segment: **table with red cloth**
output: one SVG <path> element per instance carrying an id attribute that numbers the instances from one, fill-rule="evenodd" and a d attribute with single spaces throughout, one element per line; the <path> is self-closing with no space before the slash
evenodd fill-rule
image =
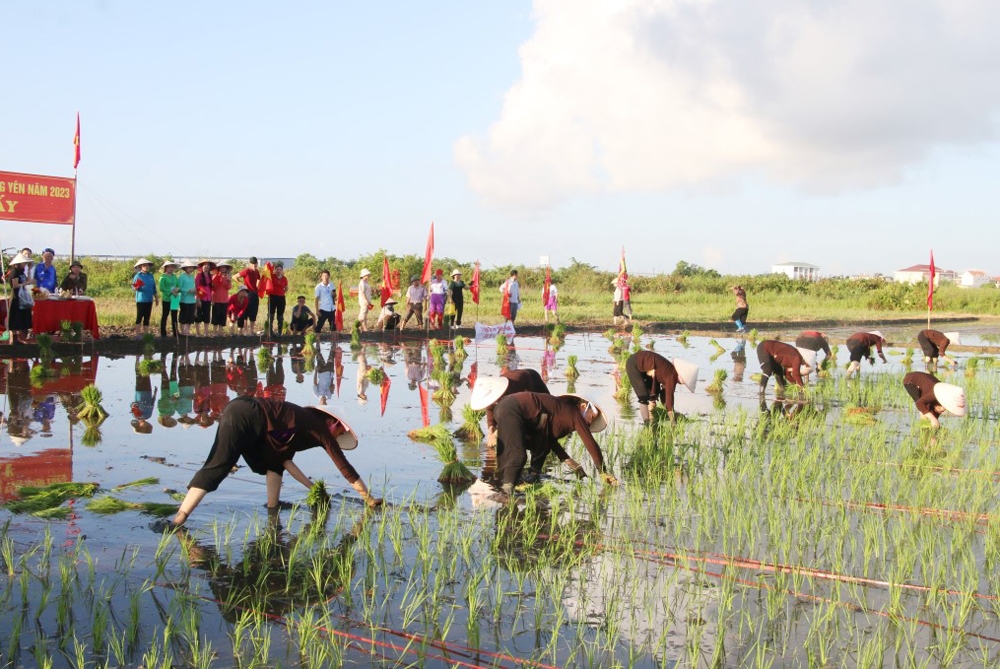
<path id="1" fill-rule="evenodd" d="M 40 300 L 36 300 L 33 309 L 33 328 L 34 333 L 49 332 L 59 332 L 61 328 L 61 321 L 81 322 L 84 330 L 90 330 L 94 339 L 99 339 L 99 329 L 95 301 L 88 299 L 56 299 L 51 298 Z"/>

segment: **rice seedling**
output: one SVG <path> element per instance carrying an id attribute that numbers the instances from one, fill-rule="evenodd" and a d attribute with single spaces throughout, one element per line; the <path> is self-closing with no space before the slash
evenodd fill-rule
<path id="1" fill-rule="evenodd" d="M 633 393 L 633 388 L 631 380 L 627 373 L 622 373 L 620 368 L 616 371 L 615 380 L 616 378 L 617 387 L 614 396 L 619 402 L 628 402 Z"/>
<path id="2" fill-rule="evenodd" d="M 505 356 L 507 355 L 509 348 L 507 338 L 503 333 L 497 335 L 495 339 L 496 345 L 496 353 L 498 357 Z"/>
<path id="3" fill-rule="evenodd" d="M 370 382 L 374 385 L 380 386 L 386 380 L 386 375 L 383 367 L 370 367 L 366 373 L 366 376 Z"/>
<path id="4" fill-rule="evenodd" d="M 718 343 L 716 339 L 709 339 L 709 345 L 713 346 L 717 354 L 725 353 L 725 349 Z"/>
<path id="5" fill-rule="evenodd" d="M 728 378 L 728 374 L 726 370 L 722 369 L 717 369 L 714 373 L 713 381 L 710 385 L 706 387 L 706 392 L 713 394 L 719 394 L 723 392 L 725 383 Z"/>
<path id="6" fill-rule="evenodd" d="M 96 483 L 65 482 L 67 483 L 56 483 L 41 487 L 23 487 L 18 490 L 18 499 L 12 500 L 2 506 L 14 513 L 36 513 L 57 507 L 67 500 L 85 497 L 92 497 L 99 487 Z"/>
<path id="7" fill-rule="evenodd" d="M 449 432 L 447 439 L 437 438 L 430 442 L 436 453 L 438 458 L 444 466 L 437 480 L 441 483 L 451 485 L 462 485 L 472 483 L 477 477 L 459 460 L 454 442 Z"/>
<path id="8" fill-rule="evenodd" d="M 561 323 L 557 323 L 552 326 L 552 328 L 548 338 L 549 343 L 555 346 L 560 346 L 565 342 L 566 334 L 566 326 Z"/>
<path id="9" fill-rule="evenodd" d="M 445 348 L 438 340 L 431 340 L 429 344 L 429 353 L 432 360 L 435 370 L 443 368 L 445 365 L 444 352 L 445 354 Z"/>
<path id="10" fill-rule="evenodd" d="M 311 331 L 304 334 L 304 341 L 301 353 L 303 356 L 310 357 L 314 356 L 316 352 L 317 342 L 317 336 L 315 332 Z"/>
<path id="11" fill-rule="evenodd" d="M 330 496 L 327 490 L 325 482 L 322 478 L 317 478 L 314 482 L 307 495 L 306 500 L 306 504 L 310 507 L 317 508 L 325 505 L 328 506 L 330 502 Z"/>
<path id="12" fill-rule="evenodd" d="M 162 361 L 152 358 L 143 358 L 138 365 L 138 371 L 143 376 L 149 376 L 150 374 L 163 372 L 163 365 Z"/>
<path id="13" fill-rule="evenodd" d="M 361 332 L 361 325 L 360 321 L 355 320 L 351 330 L 350 350 L 355 351 L 359 351 L 362 349 Z"/>
<path id="14" fill-rule="evenodd" d="M 465 341 L 463 337 L 457 336 L 453 341 L 454 354 L 457 362 L 461 363 L 463 361 L 468 357 L 468 353 L 465 347 Z"/>
<path id="15" fill-rule="evenodd" d="M 473 410 L 470 405 L 466 404 L 462 409 L 463 424 L 455 431 L 454 436 L 462 441 L 471 442 L 480 442 L 485 435 L 481 426 L 481 422 L 485 417 L 486 412 L 483 410 Z"/>
<path id="16" fill-rule="evenodd" d="M 965 377 L 971 378 L 975 376 L 979 368 L 980 360 L 979 356 L 973 356 L 967 359 L 965 367 Z"/>
<path id="17" fill-rule="evenodd" d="M 579 376 L 579 372 L 577 368 L 578 356 L 574 355 L 569 355 L 567 358 L 567 364 L 565 374 L 566 380 L 571 381 L 576 380 Z"/>
<path id="18" fill-rule="evenodd" d="M 690 331 L 684 330 L 681 334 L 677 335 L 676 339 L 684 348 L 688 348 L 690 344 L 688 339 L 690 335 Z"/>
<path id="19" fill-rule="evenodd" d="M 407 434 L 411 440 L 427 444 L 452 443 L 452 436 L 447 426 L 440 423 L 412 430 Z"/>
<path id="20" fill-rule="evenodd" d="M 91 418 L 99 421 L 108 415 L 102 405 L 103 397 L 101 391 L 92 384 L 82 388 L 80 395 L 83 402 L 76 408 L 77 416 L 81 419 L 86 419 Z"/>
<path id="21" fill-rule="evenodd" d="M 157 485 L 160 483 L 160 479 L 156 477 L 147 477 L 130 482 L 120 484 L 112 488 L 113 491 L 118 492 L 129 488 L 142 487 L 152 485 Z"/>
<path id="22" fill-rule="evenodd" d="M 111 515 L 127 511 L 137 511 L 144 514 L 160 517 L 165 517 L 173 515 L 177 512 L 177 505 L 151 502 L 130 502 L 109 495 L 105 495 L 93 499 L 87 503 L 86 510 L 103 515 Z"/>

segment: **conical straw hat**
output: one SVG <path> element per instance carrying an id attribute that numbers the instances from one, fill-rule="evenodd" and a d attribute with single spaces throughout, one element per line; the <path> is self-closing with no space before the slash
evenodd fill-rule
<path id="1" fill-rule="evenodd" d="M 961 345 L 961 337 L 959 332 L 948 332 L 942 334 L 948 339 L 950 344 L 955 345 Z"/>
<path id="2" fill-rule="evenodd" d="M 796 347 L 798 352 L 801 354 L 804 360 L 804 364 L 813 369 L 815 368 L 815 365 L 817 356 L 817 352 L 809 349 L 802 348 Z"/>
<path id="3" fill-rule="evenodd" d="M 583 405 L 588 403 L 596 410 L 598 414 L 592 421 L 589 426 L 591 433 L 598 433 L 607 428 L 608 423 L 606 415 L 600 407 L 595 403 L 582 396 L 574 394 L 566 394 L 561 396 L 573 398 Z"/>
<path id="4" fill-rule="evenodd" d="M 868 334 L 876 335 L 877 336 L 881 339 L 885 340 L 884 336 L 880 331 L 876 330 L 877 331 L 869 331 Z"/>
<path id="5" fill-rule="evenodd" d="M 340 422 L 347 432 L 337 436 L 336 440 L 342 451 L 354 450 L 357 447 L 359 440 L 356 434 L 348 424 L 340 417 L 334 413 L 333 409 L 325 405 L 307 407 L 325 416 L 331 416 Z"/>
<path id="6" fill-rule="evenodd" d="M 138 269 L 140 267 L 144 265 L 148 265 L 152 266 L 154 264 L 146 258 L 139 258 L 135 263 L 133 267 L 134 269 Z"/>
<path id="7" fill-rule="evenodd" d="M 698 373 L 699 369 L 697 365 L 678 358 L 675 358 L 671 361 L 680 379 L 682 384 L 686 386 L 691 393 L 695 392 L 698 378 Z"/>
<path id="8" fill-rule="evenodd" d="M 964 391 L 961 387 L 950 384 L 939 382 L 933 386 L 934 395 L 939 404 L 945 408 L 951 414 L 961 417 L 967 414 L 966 400 Z"/>
<path id="9" fill-rule="evenodd" d="M 478 411 L 484 410 L 498 401 L 506 391 L 509 384 L 509 379 L 502 377 L 479 377 L 476 381 L 470 399 L 470 406 L 473 410 Z"/>

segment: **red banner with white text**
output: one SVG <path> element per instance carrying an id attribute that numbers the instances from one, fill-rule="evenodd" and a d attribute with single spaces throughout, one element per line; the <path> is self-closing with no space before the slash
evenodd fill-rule
<path id="1" fill-rule="evenodd" d="M 75 179 L 0 171 L 0 220 L 5 220 L 67 225 L 73 225 L 75 208 Z"/>

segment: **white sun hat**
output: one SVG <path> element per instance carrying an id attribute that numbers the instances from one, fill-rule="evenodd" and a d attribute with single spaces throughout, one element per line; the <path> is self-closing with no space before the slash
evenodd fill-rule
<path id="1" fill-rule="evenodd" d="M 185 259 L 180 262 L 180 269 L 191 268 L 197 268 L 198 264 L 190 259 Z"/>
<path id="2" fill-rule="evenodd" d="M 815 365 L 817 356 L 817 352 L 809 349 L 796 347 L 797 350 L 804 359 L 804 364 L 810 368 L 815 370 Z"/>
<path id="3" fill-rule="evenodd" d="M 470 406 L 473 410 L 478 411 L 484 410 L 498 401 L 506 391 L 509 384 L 509 379 L 502 377 L 480 377 L 477 378 L 470 397 Z"/>
<path id="4" fill-rule="evenodd" d="M 360 278 L 365 278 L 369 276 L 370 276 L 371 272 L 367 268 L 363 268 L 360 273 Z"/>
<path id="5" fill-rule="evenodd" d="M 885 340 L 885 337 L 880 331 L 877 330 L 873 331 L 869 331 L 868 334 L 871 334 L 876 336 L 880 338 L 881 339 Z"/>
<path id="6" fill-rule="evenodd" d="M 18 254 L 11 259 L 8 263 L 8 265 L 30 264 L 31 260 L 23 253 L 19 252 Z"/>
<path id="7" fill-rule="evenodd" d="M 695 392 L 698 378 L 698 373 L 699 369 L 697 365 L 675 357 L 671 362 L 675 369 L 682 384 L 691 392 Z"/>
<path id="8" fill-rule="evenodd" d="M 939 382 L 933 386 L 934 395 L 937 402 L 953 415 L 961 417 L 967 415 L 967 409 L 964 389 L 955 385 Z"/>
<path id="9" fill-rule="evenodd" d="M 359 442 L 357 435 L 352 429 L 341 417 L 334 413 L 333 409 L 325 405 L 307 407 L 314 411 L 334 418 L 342 424 L 346 431 L 335 438 L 342 451 L 346 451 L 355 449 Z"/>
<path id="10" fill-rule="evenodd" d="M 592 421 L 589 426 L 591 433 L 598 433 L 607 428 L 608 424 L 606 415 L 600 407 L 595 403 L 582 396 L 574 394 L 567 394 L 560 396 L 573 398 L 578 401 L 581 405 L 589 404 L 597 411 L 597 415 Z"/>
<path id="11" fill-rule="evenodd" d="M 944 335 L 949 341 L 950 344 L 955 345 L 961 345 L 961 337 L 959 332 L 945 332 Z"/>

